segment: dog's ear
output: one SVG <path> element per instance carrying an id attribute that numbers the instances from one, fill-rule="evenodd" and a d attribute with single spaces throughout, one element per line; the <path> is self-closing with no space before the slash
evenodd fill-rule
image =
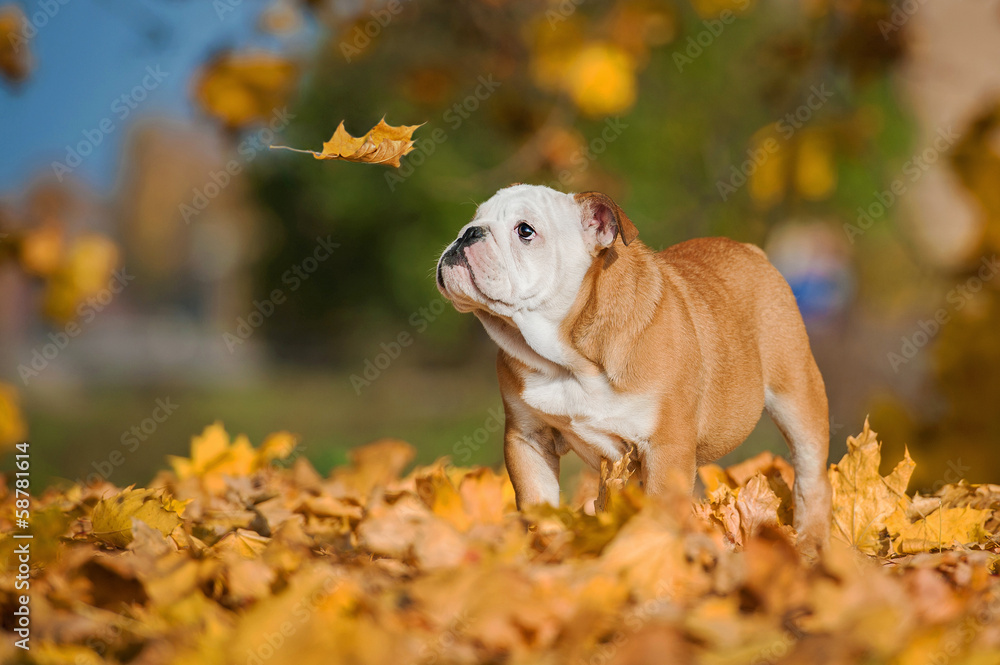
<path id="1" fill-rule="evenodd" d="M 597 247 L 609 247 L 614 243 L 616 236 L 620 235 L 623 242 L 626 246 L 638 237 L 638 230 L 633 223 L 616 203 L 607 195 L 597 192 L 585 192 L 575 194 L 574 198 L 581 209 L 582 221 L 585 231 L 593 237 Z"/>

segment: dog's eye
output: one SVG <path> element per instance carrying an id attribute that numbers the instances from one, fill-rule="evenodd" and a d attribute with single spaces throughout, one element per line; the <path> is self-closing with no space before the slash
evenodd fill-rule
<path id="1" fill-rule="evenodd" d="M 530 240 L 535 234 L 535 230 L 529 225 L 525 222 L 521 222 L 517 228 L 517 232 L 519 236 L 522 240 Z"/>

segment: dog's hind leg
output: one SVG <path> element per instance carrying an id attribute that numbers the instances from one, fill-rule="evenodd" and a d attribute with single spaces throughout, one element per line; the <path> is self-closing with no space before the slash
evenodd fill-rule
<path id="1" fill-rule="evenodd" d="M 772 382 L 766 387 L 765 408 L 783 435 L 790 449 L 795 472 L 794 491 L 794 526 L 798 534 L 799 547 L 804 554 L 813 555 L 828 543 L 830 528 L 831 490 L 827 472 L 829 437 L 828 405 L 823 380 L 812 356 L 809 352 L 808 357 L 795 363 L 796 371 L 781 372 L 781 382 Z"/>

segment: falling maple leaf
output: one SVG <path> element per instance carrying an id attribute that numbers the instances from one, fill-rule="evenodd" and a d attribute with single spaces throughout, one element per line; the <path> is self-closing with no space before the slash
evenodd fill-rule
<path id="1" fill-rule="evenodd" d="M 310 154 L 320 160 L 340 160 L 360 163 L 383 164 L 400 167 L 400 158 L 413 150 L 412 133 L 423 124 L 410 126 L 392 126 L 386 123 L 383 117 L 375 127 L 361 137 L 354 137 L 346 131 L 342 120 L 330 140 L 324 143 L 321 152 L 292 148 L 285 146 L 271 146 L 272 149 L 281 149 Z"/>

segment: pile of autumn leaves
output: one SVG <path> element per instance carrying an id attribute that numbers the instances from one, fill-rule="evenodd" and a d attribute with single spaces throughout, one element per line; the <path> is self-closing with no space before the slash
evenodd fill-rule
<path id="1" fill-rule="evenodd" d="M 45 663 L 309 664 L 462 663 L 965 663 L 1000 663 L 1000 485 L 948 485 L 932 497 L 904 494 L 913 463 L 907 456 L 886 478 L 879 475 L 880 446 L 870 429 L 849 440 L 849 453 L 829 471 L 834 488 L 834 547 L 812 566 L 799 558 L 790 538 L 792 468 L 769 453 L 725 470 L 710 465 L 701 472 L 708 496 L 694 505 L 682 496 L 652 503 L 622 478 L 585 476 L 569 506 L 515 512 L 510 481 L 487 468 L 455 468 L 444 461 L 403 474 L 414 454 L 404 442 L 386 439 L 355 451 L 350 464 L 324 478 L 296 453 L 295 437 L 279 432 L 254 449 L 242 435 L 233 440 L 216 424 L 192 441 L 191 458 L 178 458 L 145 489 L 77 486 L 47 492 L 35 503 L 33 517 L 32 650 L 25 654 L 3 639 L 0 660 Z M 0 590 L 5 619 L 14 603 L 13 575 L 3 575 Z M 8 490 L 2 501 L 3 531 L 10 534 L 13 499 Z M 594 514 L 591 506 L 603 482 L 605 510 Z M 12 538 L 0 540 L 4 565 L 12 560 Z"/>

